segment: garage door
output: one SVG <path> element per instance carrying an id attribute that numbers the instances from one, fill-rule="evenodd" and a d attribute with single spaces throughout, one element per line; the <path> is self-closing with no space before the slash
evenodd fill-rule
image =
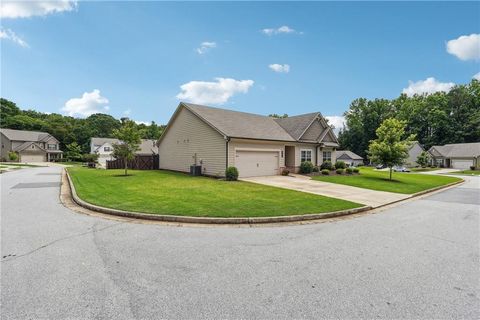
<path id="1" fill-rule="evenodd" d="M 236 151 L 235 165 L 239 172 L 239 177 L 265 176 L 278 174 L 279 164 L 279 152 L 267 151 Z"/>
<path id="2" fill-rule="evenodd" d="M 26 163 L 39 162 L 45 162 L 45 154 L 34 154 L 22 153 L 20 156 L 20 162 Z"/>
<path id="3" fill-rule="evenodd" d="M 473 160 L 451 160 L 451 167 L 457 169 L 469 169 L 469 167 L 473 165 Z"/>

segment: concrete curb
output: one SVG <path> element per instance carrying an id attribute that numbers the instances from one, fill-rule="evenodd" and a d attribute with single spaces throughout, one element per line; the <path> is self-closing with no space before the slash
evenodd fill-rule
<path id="1" fill-rule="evenodd" d="M 311 214 L 290 216 L 262 217 L 228 218 L 198 217 L 171 215 L 161 215 L 137 212 L 127 211 L 109 208 L 98 206 L 87 202 L 83 200 L 77 195 L 76 190 L 70 177 L 68 171 L 64 169 L 70 189 L 72 200 L 81 207 L 100 213 L 123 217 L 148 220 L 179 223 L 206 224 L 264 224 L 277 223 L 294 222 L 314 220 L 325 219 L 354 214 L 367 211 L 372 209 L 371 205 L 347 210 L 315 214 Z"/>

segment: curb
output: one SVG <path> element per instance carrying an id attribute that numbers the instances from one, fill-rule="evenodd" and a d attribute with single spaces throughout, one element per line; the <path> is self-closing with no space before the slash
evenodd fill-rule
<path id="1" fill-rule="evenodd" d="M 462 180 L 454 182 L 442 186 L 436 187 L 426 190 L 425 190 L 412 194 L 410 198 L 418 197 L 419 196 L 436 191 L 443 189 L 448 188 L 455 185 L 461 184 L 465 182 L 465 180 L 461 178 L 458 178 Z"/>
<path id="2" fill-rule="evenodd" d="M 68 171 L 64 169 L 70 188 L 70 194 L 74 202 L 80 206 L 87 209 L 98 212 L 111 215 L 130 218 L 149 220 L 168 222 L 201 224 L 260 224 L 277 223 L 294 222 L 314 220 L 325 219 L 337 217 L 354 214 L 371 210 L 372 206 L 367 206 L 351 209 L 339 211 L 315 214 L 298 215 L 290 216 L 260 217 L 230 218 L 198 217 L 171 215 L 161 215 L 137 212 L 127 211 L 109 208 L 98 206 L 87 202 L 83 200 L 77 195 L 76 190 L 70 177 Z"/>

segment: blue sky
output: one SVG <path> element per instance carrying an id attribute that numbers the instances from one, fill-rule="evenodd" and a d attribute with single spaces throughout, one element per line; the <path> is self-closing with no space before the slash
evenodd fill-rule
<path id="1" fill-rule="evenodd" d="M 1 95 L 23 107 L 41 111 L 85 116 L 94 111 L 106 112 L 116 117 L 127 115 L 137 121 L 166 123 L 181 99 L 243 111 L 263 114 L 276 113 L 296 114 L 319 111 L 328 116 L 341 116 L 354 98 L 396 97 L 405 89 L 407 93 L 447 90 L 455 83 L 467 83 L 479 72 L 480 46 L 480 4 L 476 2 L 465 3 L 423 2 L 388 3 L 384 2 L 354 3 L 307 2 L 303 3 L 237 3 L 82 2 L 40 3 L 2 3 L 1 40 Z"/>

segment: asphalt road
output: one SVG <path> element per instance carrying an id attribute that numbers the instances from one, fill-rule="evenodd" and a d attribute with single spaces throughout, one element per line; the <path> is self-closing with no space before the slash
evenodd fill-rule
<path id="1" fill-rule="evenodd" d="M 464 185 L 424 198 L 407 202 L 379 213 L 325 223 L 275 227 L 236 228 L 228 227 L 182 227 L 124 222 L 78 214 L 64 207 L 59 200 L 60 168 L 51 167 L 19 170 L 1 175 L 1 319 L 131 319 L 268 318 L 272 319 L 313 318 L 395 318 L 480 319 L 480 276 L 479 241 L 480 177 L 471 177 Z"/>

